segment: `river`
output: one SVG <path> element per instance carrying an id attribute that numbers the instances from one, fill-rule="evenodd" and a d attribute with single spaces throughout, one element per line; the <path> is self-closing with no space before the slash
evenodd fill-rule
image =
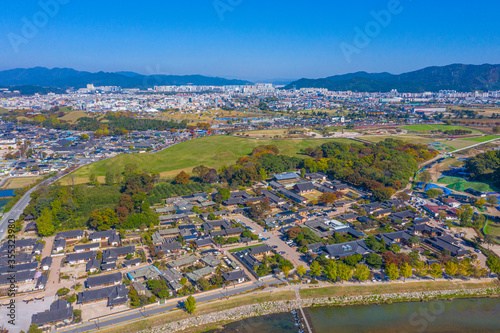
<path id="1" fill-rule="evenodd" d="M 500 332 L 500 298 L 480 298 L 478 299 L 458 299 L 451 301 L 412 302 L 338 307 L 317 307 L 304 310 L 311 326 L 315 333 L 344 332 L 479 332 Z M 223 329 L 211 331 L 213 332 L 234 333 L 279 333 L 298 332 L 290 313 L 284 313 L 248 319 L 226 325 Z"/>

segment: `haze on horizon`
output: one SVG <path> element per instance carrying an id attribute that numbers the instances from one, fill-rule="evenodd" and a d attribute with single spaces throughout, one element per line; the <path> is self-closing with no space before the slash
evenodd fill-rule
<path id="1" fill-rule="evenodd" d="M 305 4 L 301 1 L 223 0 L 196 0 L 187 2 L 153 1 L 135 4 L 113 0 L 109 1 L 32 0 L 24 2 L 22 6 L 15 2 L 3 2 L 1 6 L 0 70 L 22 67 L 66 67 L 94 72 L 99 71 L 132 71 L 142 74 L 196 74 L 253 80 L 264 79 L 294 79 L 304 77 L 315 78 L 358 71 L 401 73 L 429 66 L 439 66 L 454 63 L 478 64 L 487 63 L 500 63 L 500 22 L 497 18 L 500 2 L 482 1 L 483 5 L 472 5 L 467 1 L 387 0 L 347 2 L 321 1 Z"/>

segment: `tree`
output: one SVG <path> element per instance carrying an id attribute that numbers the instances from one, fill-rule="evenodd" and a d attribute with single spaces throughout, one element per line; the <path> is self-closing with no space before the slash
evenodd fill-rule
<path id="1" fill-rule="evenodd" d="M 45 237 L 52 235 L 54 233 L 55 229 L 53 222 L 53 216 L 49 208 L 44 208 L 41 213 L 40 217 L 36 220 L 37 228 L 39 235 Z"/>
<path id="2" fill-rule="evenodd" d="M 427 190 L 426 194 L 428 198 L 434 198 L 439 197 L 443 195 L 443 190 L 442 190 L 438 188 L 432 188 L 428 190 Z"/>
<path id="3" fill-rule="evenodd" d="M 441 221 L 445 220 L 448 215 L 448 213 L 447 212 L 443 210 L 439 210 L 438 212 L 438 216 Z"/>
<path id="4" fill-rule="evenodd" d="M 431 175 L 429 171 L 423 171 L 420 175 L 420 180 L 425 183 L 427 183 L 431 181 L 432 179 Z"/>
<path id="5" fill-rule="evenodd" d="M 469 260 L 465 259 L 466 260 L 462 260 L 458 266 L 458 273 L 464 277 L 468 277 L 472 275 L 473 269 L 471 262 Z"/>
<path id="6" fill-rule="evenodd" d="M 81 134 L 80 138 L 82 141 L 86 141 L 90 139 L 90 136 L 88 134 L 82 133 L 84 134 Z"/>
<path id="7" fill-rule="evenodd" d="M 175 176 L 174 181 L 177 184 L 181 184 L 185 185 L 189 183 L 190 181 L 190 176 L 185 171 L 181 171 L 180 173 Z"/>
<path id="8" fill-rule="evenodd" d="M 395 280 L 399 278 L 399 271 L 396 265 L 392 263 L 388 265 L 387 265 L 385 269 L 385 273 L 389 278 L 391 280 Z"/>
<path id="9" fill-rule="evenodd" d="M 500 274 L 500 261 L 498 257 L 494 255 L 490 255 L 487 259 L 486 264 L 490 271 L 495 273 Z"/>
<path id="10" fill-rule="evenodd" d="M 492 206 L 496 206 L 498 204 L 498 200 L 496 196 L 495 196 L 492 195 L 487 198 L 487 203 Z"/>
<path id="11" fill-rule="evenodd" d="M 105 179 L 105 184 L 109 186 L 113 185 L 115 181 L 115 175 L 113 171 L 110 170 L 106 172 Z"/>
<path id="12" fill-rule="evenodd" d="M 382 259 L 380 255 L 374 253 L 370 253 L 366 258 L 366 263 L 374 268 L 380 268 L 382 265 Z"/>
<path id="13" fill-rule="evenodd" d="M 494 244 L 494 239 L 493 235 L 489 234 L 488 234 L 484 236 L 486 237 L 485 238 L 484 242 L 488 245 L 488 249 L 490 249 L 490 246 Z"/>
<path id="14" fill-rule="evenodd" d="M 433 263 L 430 267 L 429 273 L 431 277 L 432 277 L 435 279 L 441 277 L 443 272 L 442 271 L 442 266 L 438 263 Z"/>
<path id="15" fill-rule="evenodd" d="M 445 273 L 450 276 L 454 276 L 457 274 L 458 270 L 458 265 L 454 262 L 452 260 L 448 260 L 444 265 Z"/>
<path id="16" fill-rule="evenodd" d="M 457 209 L 457 214 L 460 220 L 460 225 L 463 226 L 470 226 L 472 217 L 473 215 L 473 211 L 472 207 L 468 204 L 467 205 L 463 205 L 461 208 Z"/>
<path id="17" fill-rule="evenodd" d="M 297 274 L 301 279 L 303 275 L 307 272 L 303 265 L 299 265 L 296 270 Z"/>
<path id="18" fill-rule="evenodd" d="M 420 276 L 426 276 L 427 274 L 427 267 L 425 263 L 423 261 L 419 260 L 415 262 L 414 267 L 417 275 Z"/>
<path id="19" fill-rule="evenodd" d="M 336 261 L 332 260 L 329 260 L 324 267 L 324 271 L 327 278 L 328 279 L 333 282 L 337 279 L 338 275 L 338 267 Z"/>
<path id="20" fill-rule="evenodd" d="M 43 333 L 43 330 L 39 328 L 37 324 L 31 324 L 29 328 L 28 333 Z"/>
<path id="21" fill-rule="evenodd" d="M 88 224 L 93 228 L 99 231 L 108 230 L 119 222 L 119 220 L 116 216 L 115 211 L 110 208 L 100 210 L 96 209 L 90 214 Z M 134 215 L 129 215 L 130 217 Z M 135 214 L 138 215 L 140 214 Z"/>
<path id="22" fill-rule="evenodd" d="M 343 263 L 338 263 L 337 266 L 337 277 L 341 282 L 350 280 L 352 278 L 353 272 L 351 266 L 348 265 Z"/>
<path id="23" fill-rule="evenodd" d="M 413 273 L 412 267 L 407 263 L 405 263 L 401 266 L 400 271 L 401 275 L 404 279 L 404 281 L 412 275 Z"/>
<path id="24" fill-rule="evenodd" d="M 412 244 L 417 245 L 415 244 L 419 244 L 421 243 L 420 239 L 416 236 L 412 236 L 409 238 L 409 242 Z"/>
<path id="25" fill-rule="evenodd" d="M 184 304 L 187 312 L 190 314 L 192 314 L 195 312 L 196 308 L 196 301 L 194 297 L 193 296 L 189 296 L 186 300 Z"/>
<path id="26" fill-rule="evenodd" d="M 310 269 L 312 276 L 316 277 L 320 277 L 322 272 L 322 268 L 318 261 L 315 261 L 311 264 Z"/>
<path id="27" fill-rule="evenodd" d="M 319 198 L 319 202 L 325 204 L 333 204 L 337 199 L 335 193 L 326 192 L 322 194 L 321 194 Z"/>
<path id="28" fill-rule="evenodd" d="M 70 291 L 69 289 L 64 287 L 65 288 L 62 288 L 58 290 L 57 290 L 56 294 L 59 296 L 63 296 L 68 294 Z"/>
<path id="29" fill-rule="evenodd" d="M 201 165 L 194 168 L 193 168 L 192 172 L 196 174 L 197 175 L 199 179 L 203 179 L 205 175 L 209 172 L 209 168 L 203 165 Z"/>
<path id="30" fill-rule="evenodd" d="M 375 198 L 380 201 L 386 201 L 390 199 L 394 193 L 394 190 L 390 188 L 384 187 L 380 188 L 378 188 L 372 189 L 372 192 Z"/>
<path id="31" fill-rule="evenodd" d="M 356 279 L 361 282 L 367 280 L 370 276 L 370 271 L 368 267 L 366 265 L 362 264 L 357 264 L 354 271 L 353 276 Z"/>
<path id="32" fill-rule="evenodd" d="M 395 253 L 399 253 L 401 250 L 400 246 L 396 244 L 392 244 L 389 248 L 389 250 L 394 252 Z"/>
<path id="33" fill-rule="evenodd" d="M 98 186 L 101 184 L 99 183 L 97 175 L 95 173 L 91 173 L 93 174 L 90 174 L 89 179 L 89 184 L 97 187 Z"/>
<path id="34" fill-rule="evenodd" d="M 486 217 L 482 214 L 476 214 L 478 215 L 473 215 L 472 220 L 473 227 L 474 226 L 478 228 L 482 227 L 485 223 L 486 221 Z"/>
<path id="35" fill-rule="evenodd" d="M 216 202 L 220 203 L 230 198 L 231 194 L 231 193 L 228 189 L 224 188 L 220 188 L 217 194 L 215 194 L 214 199 Z"/>
<path id="36" fill-rule="evenodd" d="M 288 278 L 289 274 L 290 274 L 291 268 L 288 266 L 283 266 L 281 269 L 286 278 Z"/>
<path id="37" fill-rule="evenodd" d="M 198 285 L 202 291 L 208 290 L 210 286 L 210 283 L 204 278 L 202 278 L 197 281 L 197 283 Z"/>

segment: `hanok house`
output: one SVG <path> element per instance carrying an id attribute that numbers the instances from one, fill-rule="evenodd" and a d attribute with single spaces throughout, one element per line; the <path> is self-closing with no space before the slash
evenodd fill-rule
<path id="1" fill-rule="evenodd" d="M 40 290 L 46 289 L 44 288 L 46 287 L 48 280 L 48 275 L 44 274 L 42 274 L 38 279 L 36 283 L 35 289 Z"/>
<path id="2" fill-rule="evenodd" d="M 199 258 L 194 255 L 188 255 L 188 256 L 172 261 L 168 263 L 167 264 L 168 267 L 174 269 L 181 269 L 181 268 L 196 264 L 199 262 Z"/>
<path id="3" fill-rule="evenodd" d="M 428 244 L 439 251 L 447 251 L 453 256 L 460 258 L 467 254 L 468 251 L 459 246 L 459 241 L 454 238 L 448 235 L 443 236 L 427 238 L 424 242 Z"/>
<path id="4" fill-rule="evenodd" d="M 261 246 L 249 248 L 246 251 L 248 254 L 253 256 L 256 257 L 273 254 L 273 249 L 268 245 L 266 244 Z"/>
<path id="5" fill-rule="evenodd" d="M 68 254 L 67 253 L 65 262 L 69 264 L 74 264 L 83 263 L 96 258 L 98 252 L 94 251 L 88 251 L 90 252 L 72 253 Z"/>
<path id="6" fill-rule="evenodd" d="M 293 188 L 297 193 L 302 195 L 314 192 L 315 188 L 313 183 L 311 182 L 306 182 L 308 183 L 303 183 L 295 184 Z"/>
<path id="7" fill-rule="evenodd" d="M 32 253 L 36 255 L 40 255 L 41 254 L 45 244 L 43 242 L 39 242 L 34 245 Z"/>
<path id="8" fill-rule="evenodd" d="M 99 260 L 97 259 L 92 259 L 88 261 L 86 265 L 86 271 L 92 273 L 97 272 L 99 269 L 101 264 Z"/>
<path id="9" fill-rule="evenodd" d="M 182 279 L 183 275 L 174 269 L 168 269 L 160 271 L 162 272 L 161 278 L 163 278 L 167 283 L 170 287 L 172 289 L 176 291 L 180 289 L 182 289 L 183 285 L 182 285 L 178 282 Z"/>
<path id="10" fill-rule="evenodd" d="M 25 230 L 25 232 L 35 232 L 37 231 L 37 227 L 36 222 L 30 222 L 26 225 Z"/>
<path id="11" fill-rule="evenodd" d="M 60 252 L 64 251 L 66 244 L 66 240 L 64 239 L 58 239 L 56 240 L 55 240 L 53 245 L 52 252 L 53 253 L 55 254 Z"/>
<path id="12" fill-rule="evenodd" d="M 37 313 L 32 315 L 31 323 L 39 327 L 50 326 L 63 322 L 68 323 L 72 322 L 73 318 L 73 309 L 64 299 L 59 299 L 50 305 L 50 309 L 48 311 Z"/>
<path id="13" fill-rule="evenodd" d="M 237 283 L 243 283 L 248 277 L 243 270 L 235 270 L 237 271 L 226 272 L 222 274 L 223 279 L 228 282 L 236 284 Z"/>
<path id="14" fill-rule="evenodd" d="M 390 215 L 389 217 L 391 221 L 395 223 L 396 222 L 402 221 L 415 218 L 416 216 L 416 215 L 413 211 L 409 210 L 405 210 L 407 211 L 398 212 Z"/>
<path id="15" fill-rule="evenodd" d="M 97 242 L 101 243 L 106 242 L 108 245 L 113 246 L 118 246 L 120 243 L 120 238 L 114 230 L 107 230 L 105 231 L 100 231 L 92 233 L 89 236 L 89 240 L 92 242 Z"/>
<path id="16" fill-rule="evenodd" d="M 80 239 L 83 238 L 84 234 L 83 230 L 73 230 L 69 231 L 59 232 L 58 235 L 57 233 L 55 239 L 64 239 L 69 242 L 71 241 L 75 241 Z"/>
<path id="17" fill-rule="evenodd" d="M 86 304 L 98 302 L 106 299 L 108 300 L 107 305 L 111 307 L 122 304 L 126 303 L 128 299 L 128 290 L 125 285 L 121 285 L 106 287 L 107 288 L 95 289 L 89 290 L 78 293 L 77 300 L 77 304 Z"/>
<path id="18" fill-rule="evenodd" d="M 44 257 L 41 261 L 41 265 L 40 265 L 43 271 L 46 271 L 50 269 L 52 262 L 52 257 Z"/>
<path id="19" fill-rule="evenodd" d="M 136 282 L 137 281 L 145 281 L 155 279 L 159 279 L 161 274 L 161 273 L 156 266 L 152 265 L 134 270 L 128 273 L 127 272 L 127 277 L 132 281 Z"/>
<path id="20" fill-rule="evenodd" d="M 366 244 L 363 240 L 353 241 L 344 243 L 325 245 L 324 251 L 327 256 L 327 258 L 331 258 L 340 259 L 353 255 L 358 254 L 365 256 L 373 252 Z"/>
<path id="21" fill-rule="evenodd" d="M 275 174 L 274 178 L 276 179 L 274 180 L 280 184 L 290 184 L 294 183 L 300 179 L 300 177 L 297 173 L 293 172 L 286 172 L 288 173 Z"/>
<path id="22" fill-rule="evenodd" d="M 102 275 L 92 276 L 87 279 L 86 284 L 89 289 L 93 289 L 95 288 L 102 287 L 119 284 L 122 280 L 122 274 L 119 272 L 115 273 L 114 273 Z"/>
<path id="23" fill-rule="evenodd" d="M 83 252 L 91 251 L 95 250 L 96 251 L 98 250 L 100 246 L 99 243 L 88 243 L 90 244 L 86 244 L 78 245 L 74 246 L 73 251 L 78 253 Z"/>
<path id="24" fill-rule="evenodd" d="M 15 251 L 31 250 L 33 249 L 36 243 L 36 240 L 34 239 L 20 239 L 15 241 Z M 4 242 L 2 245 L 2 249 L 1 250 L 3 251 L 8 249 L 8 242 Z"/>
<path id="25" fill-rule="evenodd" d="M 124 261 L 123 263 L 123 267 L 127 267 L 127 268 L 135 266 L 137 266 L 142 262 L 141 258 L 135 258 L 133 259 Z"/>
<path id="26" fill-rule="evenodd" d="M 135 246 L 128 246 L 124 247 L 119 247 L 108 249 L 103 251 L 103 262 L 107 263 L 116 261 L 118 258 L 122 258 L 125 257 L 130 254 L 134 254 L 135 252 Z"/>
<path id="27" fill-rule="evenodd" d="M 410 232 L 406 231 L 395 231 L 397 232 L 385 233 L 379 234 L 374 236 L 380 241 L 382 240 L 389 246 L 395 244 L 403 244 L 411 247 L 417 244 L 413 244 L 408 240 L 413 236 Z"/>
<path id="28" fill-rule="evenodd" d="M 216 270 L 212 267 L 208 266 L 192 271 L 186 273 L 186 277 L 192 282 L 196 282 L 203 278 L 207 278 L 211 276 L 215 271 Z"/>

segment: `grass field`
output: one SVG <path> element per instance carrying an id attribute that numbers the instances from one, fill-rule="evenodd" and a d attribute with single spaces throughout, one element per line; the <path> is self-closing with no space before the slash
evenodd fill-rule
<path id="1" fill-rule="evenodd" d="M 162 177 L 172 177 L 182 170 L 189 172 L 194 167 L 202 164 L 214 168 L 219 168 L 225 165 L 234 164 L 239 157 L 247 155 L 252 152 L 253 148 L 264 145 L 276 145 L 282 154 L 297 157 L 300 151 L 308 147 L 315 147 L 327 142 L 337 142 L 356 143 L 348 139 L 315 139 L 265 140 L 242 138 L 230 136 L 211 136 L 180 143 L 155 154 L 123 154 L 111 159 L 100 161 L 81 168 L 73 173 L 75 184 L 87 182 L 90 174 L 94 173 L 102 178 L 108 170 L 114 170 L 123 171 L 126 164 L 134 163 L 141 169 L 145 169 L 150 172 L 155 171 L 160 173 Z M 67 177 L 62 180 L 62 184 L 69 184 L 71 180 Z"/>
<path id="2" fill-rule="evenodd" d="M 494 241 L 498 244 L 500 244 L 500 223 L 491 221 L 488 221 L 488 223 L 484 230 L 484 233 L 487 234 L 492 235 L 494 239 Z"/>
<path id="3" fill-rule="evenodd" d="M 480 134 L 481 132 L 477 130 L 471 129 L 467 127 L 454 125 L 409 125 L 405 126 L 402 126 L 402 128 L 411 131 L 427 132 L 439 130 L 445 131 L 448 130 L 460 129 L 471 130 L 472 132 L 476 134 Z"/>
<path id="4" fill-rule="evenodd" d="M 83 117 L 89 117 L 89 115 L 84 111 L 72 111 L 68 113 L 59 119 L 66 121 L 70 123 L 76 123 L 77 120 Z"/>
<path id="5" fill-rule="evenodd" d="M 484 142 L 495 139 L 500 139 L 500 136 L 496 135 L 485 135 L 487 136 L 483 136 L 471 138 L 465 138 L 460 140 L 472 141 L 477 143 L 482 142 Z"/>
<path id="6" fill-rule="evenodd" d="M 486 183 L 480 182 L 469 182 L 462 178 L 458 177 L 452 177 L 446 176 L 438 179 L 438 183 L 449 184 L 445 187 L 462 192 L 469 188 L 484 192 L 490 192 L 497 191 L 496 187 L 490 185 Z"/>
<path id="7" fill-rule="evenodd" d="M 26 186 L 30 185 L 43 178 L 41 177 L 26 177 L 22 178 L 12 178 L 6 181 L 6 182 L 0 189 L 15 189 L 22 188 Z"/>
<path id="8" fill-rule="evenodd" d="M 0 107 L 0 114 L 4 114 L 9 112 L 9 110 L 4 108 Z"/>
<path id="9" fill-rule="evenodd" d="M 305 133 L 304 129 L 266 129 L 268 130 L 247 131 L 239 132 L 236 134 L 243 136 L 248 136 L 251 138 L 275 138 L 273 137 L 278 136 L 281 138 L 295 138 L 304 137 Z M 289 134 L 289 131 L 300 131 L 304 132 L 304 134 Z"/>
<path id="10" fill-rule="evenodd" d="M 347 286 L 339 285 L 328 287 L 305 289 L 300 290 L 300 296 L 303 298 L 328 297 L 335 297 L 342 296 L 379 294 L 408 292 L 419 291 L 442 290 L 469 289 L 498 287 L 498 282 L 483 282 L 475 283 L 443 281 L 427 281 L 423 282 L 416 282 L 396 283 L 372 285 Z"/>

